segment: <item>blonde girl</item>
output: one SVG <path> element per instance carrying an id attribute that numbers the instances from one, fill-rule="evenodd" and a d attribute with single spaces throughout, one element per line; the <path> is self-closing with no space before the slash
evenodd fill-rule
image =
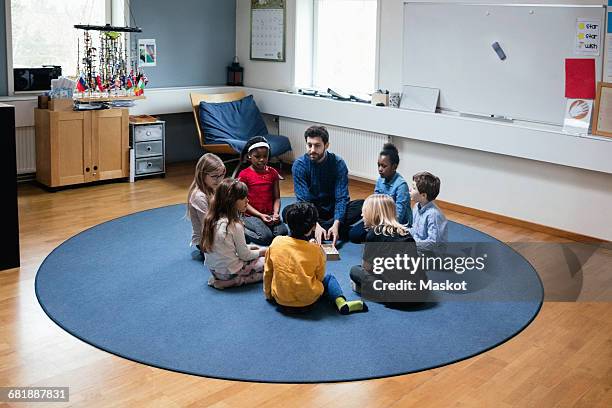
<path id="1" fill-rule="evenodd" d="M 373 194 L 366 199 L 362 208 L 362 214 L 364 221 L 365 228 L 371 232 L 367 234 L 372 238 L 375 236 L 380 235 L 387 237 L 394 237 L 398 238 L 410 236 L 407 226 L 400 223 L 397 219 L 396 206 L 394 201 L 391 196 L 383 194 Z"/>
<path id="2" fill-rule="evenodd" d="M 194 179 L 189 188 L 187 197 L 188 209 L 188 213 L 192 226 L 192 233 L 191 246 L 195 246 L 200 250 L 200 245 L 203 221 L 208 211 L 210 202 L 212 200 L 215 190 L 225 176 L 226 172 L 225 165 L 219 157 L 211 153 L 205 153 L 199 160 L 196 165 Z"/>
<path id="3" fill-rule="evenodd" d="M 417 257 L 415 242 L 406 225 L 401 224 L 397 219 L 396 210 L 396 204 L 390 196 L 382 194 L 373 194 L 366 199 L 362 208 L 362 214 L 367 232 L 364 249 L 362 264 L 352 267 L 350 274 L 353 290 L 360 294 L 362 287 L 372 281 L 366 278 L 372 277 L 375 258 L 391 258 L 395 259 L 398 254 L 402 257 L 406 254 L 411 257 Z M 386 269 L 376 277 L 394 281 L 398 276 L 395 270 Z M 399 277 L 409 279 L 421 277 L 420 272 L 413 275 L 408 271 L 399 271 Z M 391 302 L 395 300 L 382 298 L 372 298 L 372 300 L 382 302 Z M 374 291 L 368 290 L 367 295 Z M 379 296 L 389 295 L 384 293 Z"/>
<path id="4" fill-rule="evenodd" d="M 202 237 L 200 244 L 201 249 L 205 254 L 205 263 L 210 270 L 211 274 L 208 284 L 218 289 L 261 281 L 263 277 L 264 257 L 267 249 L 246 245 L 244 226 L 241 220 L 241 214 L 245 212 L 248 204 L 248 189 L 246 185 L 237 179 L 224 179 L 217 188 L 208 212 L 203 222 Z"/>

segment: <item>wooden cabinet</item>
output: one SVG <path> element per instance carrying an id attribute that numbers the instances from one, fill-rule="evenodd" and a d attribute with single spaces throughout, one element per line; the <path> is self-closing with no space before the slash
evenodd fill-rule
<path id="1" fill-rule="evenodd" d="M 114 109 L 91 111 L 54 111 L 43 109 L 35 109 L 36 137 L 36 176 L 38 181 L 50 187 L 57 187 L 125 177 L 129 177 L 129 114 L 127 109 Z"/>

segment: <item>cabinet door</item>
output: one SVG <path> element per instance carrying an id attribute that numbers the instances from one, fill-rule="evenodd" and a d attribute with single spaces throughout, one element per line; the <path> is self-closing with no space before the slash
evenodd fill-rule
<path id="1" fill-rule="evenodd" d="M 92 166 L 92 176 L 93 180 L 102 180 L 126 177 L 129 177 L 129 127 L 128 129 L 129 115 L 127 109 L 110 109 L 92 112 L 92 135 L 91 142 Z"/>
<path id="2" fill-rule="evenodd" d="M 77 112 L 59 111 L 50 113 L 51 117 L 49 122 L 50 128 L 51 183 L 53 187 L 87 182 L 91 180 L 91 152 L 90 148 L 91 138 L 91 115 L 87 112 Z"/>

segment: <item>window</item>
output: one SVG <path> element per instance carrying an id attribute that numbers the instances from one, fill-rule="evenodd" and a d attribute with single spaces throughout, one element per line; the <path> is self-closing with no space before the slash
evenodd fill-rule
<path id="1" fill-rule="evenodd" d="M 10 34 L 8 71 L 12 73 L 13 68 L 28 67 L 39 67 L 43 65 L 58 65 L 62 67 L 62 75 L 73 76 L 77 73 L 78 46 L 82 47 L 82 37 L 83 31 L 74 28 L 74 24 L 104 25 L 110 23 L 111 5 L 121 5 L 117 0 L 72 0 L 50 1 L 28 0 L 7 0 L 9 4 L 7 8 L 7 22 L 10 26 Z M 13 92 L 14 86 L 11 75 L 9 75 L 9 93 Z M 91 31 L 94 42 L 99 42 L 98 33 Z"/>
<path id="2" fill-rule="evenodd" d="M 376 86 L 377 21 L 377 0 L 313 0 L 311 24 L 303 14 L 309 7 L 298 4 L 298 12 L 296 40 L 296 47 L 301 47 L 296 53 L 296 86 L 311 86 L 317 89 L 327 89 L 328 87 L 353 93 L 372 93 Z M 306 43 L 303 27 L 312 26 L 312 46 Z M 304 52 L 310 52 L 312 68 L 306 67 L 308 59 L 304 56 Z"/>

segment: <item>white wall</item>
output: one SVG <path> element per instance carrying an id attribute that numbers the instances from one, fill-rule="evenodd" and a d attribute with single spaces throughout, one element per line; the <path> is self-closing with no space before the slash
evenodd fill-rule
<path id="1" fill-rule="evenodd" d="M 603 239 L 612 240 L 612 175 L 603 173 L 550 164 L 524 159 L 402 138 L 394 137 L 393 141 L 400 151 L 400 162 L 399 171 L 406 176 L 426 170 L 438 175 L 442 182 L 439 199 L 465 206 Z"/>
<path id="2" fill-rule="evenodd" d="M 612 176 L 608 174 L 472 150 L 413 140 L 407 135 L 401 135 L 406 137 L 394 137 L 402 156 L 400 170 L 406 176 L 421 170 L 429 170 L 439 175 L 443 183 L 440 199 L 478 209 L 612 241 Z M 237 0 L 237 48 L 241 62 L 245 67 L 245 81 L 248 86 L 271 89 L 292 88 L 294 53 L 291 49 L 294 39 L 294 23 L 295 0 L 288 0 L 287 63 L 248 62 L 249 50 L 249 0 Z M 400 90 L 401 86 L 403 0 L 381 0 L 381 13 L 379 86 L 391 90 Z M 557 1 L 547 3 L 588 4 L 604 4 L 600 1 Z"/>
<path id="3" fill-rule="evenodd" d="M 293 85 L 295 57 L 295 13 L 296 5 L 295 0 L 288 0 L 286 7 L 286 62 L 250 61 L 250 0 L 236 0 L 236 50 L 240 63 L 244 68 L 244 85 L 246 86 L 269 89 L 290 89 Z"/>

